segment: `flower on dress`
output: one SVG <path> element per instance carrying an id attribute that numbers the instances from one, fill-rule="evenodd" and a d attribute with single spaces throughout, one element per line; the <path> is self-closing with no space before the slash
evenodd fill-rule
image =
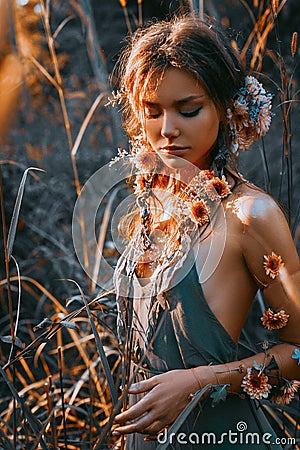
<path id="1" fill-rule="evenodd" d="M 278 276 L 280 270 L 284 265 L 284 264 L 281 257 L 282 256 L 276 255 L 273 251 L 271 255 L 264 255 L 264 260 L 265 258 L 264 265 L 263 263 L 267 275 L 268 275 L 273 279 Z"/>
<path id="2" fill-rule="evenodd" d="M 283 310 L 278 311 L 280 312 L 273 312 L 270 308 L 267 310 L 265 310 L 263 316 L 261 317 L 261 321 L 264 327 L 265 327 L 269 330 L 278 330 L 286 326 L 289 318 L 289 315 Z"/>
<path id="3" fill-rule="evenodd" d="M 243 379 L 241 386 L 244 391 L 249 395 L 251 399 L 256 399 L 258 400 L 263 398 L 267 398 L 271 390 L 271 386 L 268 382 L 268 377 L 261 371 L 256 370 L 251 368 L 247 368 L 247 373 Z"/>
<path id="4" fill-rule="evenodd" d="M 296 393 L 297 392 L 300 385 L 300 382 L 296 380 L 284 380 L 284 385 L 279 388 L 279 387 L 276 388 L 273 395 L 272 394 L 271 401 L 272 401 L 281 405 L 289 405 L 294 398 Z"/>
<path id="5" fill-rule="evenodd" d="M 209 213 L 208 209 L 204 200 L 200 200 L 194 203 L 193 203 L 190 209 L 191 209 L 192 217 L 195 222 L 201 226 L 206 225 L 204 224 L 209 223 L 210 219 L 209 218 Z"/>

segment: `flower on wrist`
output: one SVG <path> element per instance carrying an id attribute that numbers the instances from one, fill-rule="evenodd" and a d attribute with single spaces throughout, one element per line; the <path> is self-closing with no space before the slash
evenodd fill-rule
<path id="1" fill-rule="evenodd" d="M 259 371 L 253 368 L 247 368 L 247 373 L 243 379 L 241 386 L 244 391 L 249 395 L 251 399 L 255 399 L 259 400 L 263 398 L 267 398 L 271 390 L 271 386 L 268 382 L 268 376 L 265 375 L 263 371 Z"/>

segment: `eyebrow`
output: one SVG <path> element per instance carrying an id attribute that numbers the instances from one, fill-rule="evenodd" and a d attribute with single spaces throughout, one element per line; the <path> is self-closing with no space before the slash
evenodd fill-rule
<path id="1" fill-rule="evenodd" d="M 195 100 L 201 99 L 207 96 L 204 94 L 202 95 L 191 95 L 182 99 L 176 100 L 174 103 L 174 104 L 179 105 L 181 105 L 189 102 Z M 143 103 L 148 106 L 156 106 L 160 104 L 158 103 L 149 101 L 145 100 Z"/>

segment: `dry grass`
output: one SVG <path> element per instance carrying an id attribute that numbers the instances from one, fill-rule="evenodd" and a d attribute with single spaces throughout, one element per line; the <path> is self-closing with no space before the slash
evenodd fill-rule
<path id="1" fill-rule="evenodd" d="M 0 447 L 6 449 L 45 449 L 49 448 L 88 449 L 112 448 L 116 443 L 110 438 L 113 417 L 121 407 L 126 394 L 123 381 L 123 395 L 119 400 L 122 364 L 128 367 L 126 350 L 121 355 L 116 336 L 116 313 L 113 292 L 98 292 L 95 283 L 86 279 L 70 245 L 70 214 L 49 205 L 41 189 L 46 178 L 34 168 L 28 169 L 27 160 L 14 153 L 8 144 L 8 155 L 0 163 L 0 194 L 5 268 L 0 280 L 0 306 L 2 310 L 0 345 L 1 371 Z M 59 9 L 59 2 L 30 0 L 26 6 L 15 9 L 14 50 L 9 49 L 22 67 L 27 92 L 31 93 L 31 101 L 16 89 L 8 102 L 8 106 L 22 98 L 28 111 L 29 136 L 33 129 L 32 119 L 41 111 L 52 116 L 53 130 L 59 130 L 63 153 L 68 155 L 70 167 L 67 183 L 60 172 L 54 183 L 61 183 L 56 190 L 70 210 L 80 192 L 84 178 L 79 151 L 87 142 L 100 144 L 90 131 L 91 127 L 111 144 L 120 138 L 114 136 L 113 125 L 119 118 L 105 116 L 105 124 L 98 125 L 96 114 L 100 115 L 107 89 L 101 56 L 95 57 L 97 40 L 91 11 L 86 1 L 70 1 L 61 20 L 55 23 L 55 15 Z M 262 71 L 264 58 L 269 57 L 279 69 L 279 81 L 276 86 L 283 123 L 282 150 L 276 157 L 282 165 L 280 179 L 281 195 L 287 197 L 289 222 L 295 233 L 299 221 L 300 207 L 293 204 L 300 199 L 294 197 L 294 177 L 292 137 L 292 110 L 298 94 L 294 73 L 297 62 L 297 33 L 291 34 L 291 65 L 287 66 L 279 44 L 278 20 L 286 2 L 254 1 L 252 9 L 247 1 L 241 0 L 251 19 L 253 28 L 244 44 L 242 55 L 245 59 L 251 50 L 250 68 L 254 72 Z M 93 72 L 91 91 L 84 91 L 75 75 L 70 75 L 77 89 L 72 92 L 65 87 L 64 71 L 69 57 L 60 49 L 64 42 L 58 38 L 76 18 L 87 31 L 85 44 Z M 266 410 L 287 436 L 299 433 L 298 414 L 291 409 L 281 412 L 266 406 Z M 42 147 L 31 142 L 25 135 L 21 148 L 26 148 L 34 166 L 48 157 Z M 141 24 L 143 19 L 143 1 L 137 1 L 137 14 L 131 21 L 126 2 L 120 0 L 128 30 Z M 67 296 L 53 293 L 54 281 L 48 279 L 48 267 L 53 265 L 55 260 L 55 278 L 62 278 Z M 16 193 L 16 201 L 9 200 L 6 185 L 10 186 L 10 176 L 22 171 L 24 176 L 18 185 L 14 182 L 12 191 Z M 28 253 L 28 245 L 17 246 L 22 239 L 22 230 L 27 227 L 36 247 Z M 40 195 L 49 215 L 35 216 L 35 200 Z M 267 189 L 270 177 L 266 153 L 262 146 L 261 152 Z M 76 118 L 76 105 L 71 106 L 74 99 L 78 101 L 84 99 L 84 113 Z M 275 50 L 268 50 L 268 38 L 272 32 L 279 45 Z M 99 235 L 99 243 L 105 248 L 107 220 Z M 22 205 L 30 210 L 24 224 Z M 50 225 L 44 230 L 40 225 L 45 219 Z M 180 2 L 183 8 L 196 2 Z M 199 2 L 201 15 L 206 2 Z M 33 11 L 38 5 L 41 13 L 37 16 Z M 84 220 L 80 231 L 85 237 Z M 39 139 L 43 142 L 44 134 L 38 134 Z M 115 448 L 123 447 L 124 442 L 120 442 Z M 32 28 L 37 39 L 32 40 Z M 19 77 L 13 81 L 19 87 Z M 29 194 L 31 205 L 25 201 Z M 51 147 L 51 142 L 47 142 L 45 148 Z M 29 185 L 28 194 L 24 188 Z M 0 114 L 4 112 L 2 103 Z"/>

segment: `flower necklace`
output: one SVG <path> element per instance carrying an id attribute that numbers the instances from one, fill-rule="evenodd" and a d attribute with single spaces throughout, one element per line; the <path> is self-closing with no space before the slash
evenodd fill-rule
<path id="1" fill-rule="evenodd" d="M 176 178 L 173 173 L 165 173 L 161 170 L 150 171 L 156 155 L 148 151 L 135 155 L 135 164 L 138 170 L 134 183 L 134 190 L 139 211 L 139 223 L 131 240 L 138 256 L 137 260 L 143 264 L 148 263 L 151 269 L 155 269 L 173 259 L 181 243 L 181 239 L 184 234 L 194 235 L 205 230 L 209 225 L 222 200 L 231 194 L 230 186 L 224 175 L 220 178 L 214 175 L 213 171 L 207 170 L 200 170 L 188 183 Z"/>

